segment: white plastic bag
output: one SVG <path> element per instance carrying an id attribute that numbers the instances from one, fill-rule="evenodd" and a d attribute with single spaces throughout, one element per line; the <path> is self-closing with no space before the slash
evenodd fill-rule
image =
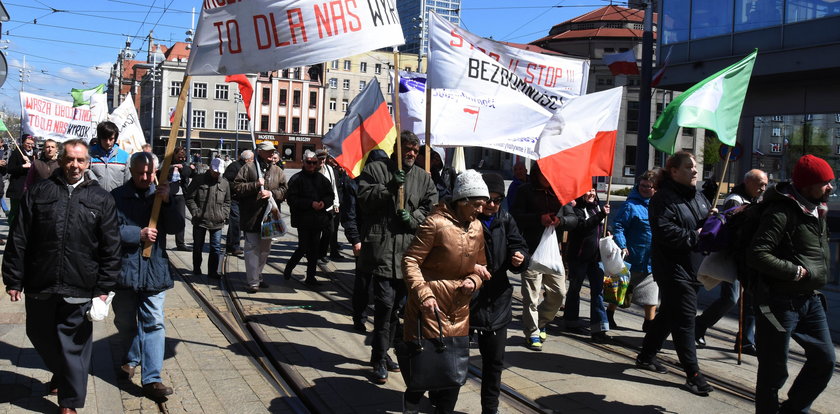
<path id="1" fill-rule="evenodd" d="M 94 297 L 92 300 L 92 307 L 88 310 L 86 315 L 88 320 L 93 321 L 102 321 L 108 316 L 109 312 L 109 308 L 112 301 L 115 295 L 114 291 L 109 293 L 105 301 L 104 301 L 99 297 Z"/>
<path id="2" fill-rule="evenodd" d="M 286 233 L 286 226 L 285 222 L 282 218 L 278 207 L 273 197 L 269 197 L 269 203 L 263 216 L 261 224 L 261 239 L 270 239 L 273 241 L 279 241 Z"/>
<path id="3" fill-rule="evenodd" d="M 534 252 L 531 258 L 530 270 L 538 271 L 542 273 L 559 275 L 564 276 L 565 272 L 561 253 L 554 226 L 548 226 L 544 231 L 539 244 L 537 248 Z"/>
<path id="4" fill-rule="evenodd" d="M 621 250 L 614 241 L 612 235 L 599 239 L 599 247 L 601 259 L 606 274 L 611 275 L 616 275 L 622 272 L 622 270 L 625 266 Z"/>
<path id="5" fill-rule="evenodd" d="M 708 290 L 713 289 L 718 283 L 722 281 L 730 283 L 734 283 L 737 275 L 737 267 L 735 261 L 724 252 L 713 252 L 706 256 L 701 263 L 698 272 L 698 279 L 704 286 Z"/>

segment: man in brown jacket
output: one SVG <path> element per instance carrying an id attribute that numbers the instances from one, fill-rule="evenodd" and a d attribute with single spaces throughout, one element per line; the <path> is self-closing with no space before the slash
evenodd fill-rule
<path id="1" fill-rule="evenodd" d="M 268 284 L 263 281 L 262 271 L 267 261 L 271 245 L 271 239 L 260 239 L 260 229 L 263 215 L 269 206 L 269 197 L 273 197 L 278 206 L 285 198 L 287 187 L 287 182 L 283 170 L 271 162 L 271 157 L 277 151 L 271 142 L 265 141 L 258 144 L 257 149 L 258 156 L 254 163 L 247 164 L 241 168 L 234 180 L 234 190 L 239 200 L 240 208 L 240 226 L 245 235 L 245 250 L 244 255 L 248 288 L 248 293 L 256 293 L 259 288 L 267 288 Z"/>

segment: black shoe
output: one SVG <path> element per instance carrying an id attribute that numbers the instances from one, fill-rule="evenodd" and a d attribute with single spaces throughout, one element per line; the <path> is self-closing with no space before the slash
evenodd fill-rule
<path id="1" fill-rule="evenodd" d="M 603 332 L 597 332 L 592 334 L 591 336 L 591 340 L 596 343 L 603 344 L 609 344 L 614 343 L 612 339 L 607 333 L 602 331 Z"/>
<path id="2" fill-rule="evenodd" d="M 696 347 L 701 349 L 706 347 L 707 344 L 705 339 L 704 336 L 700 336 L 695 338 L 696 344 L 698 346 Z"/>
<path id="3" fill-rule="evenodd" d="M 47 384 L 48 395 L 57 395 L 58 393 L 58 380 L 54 375 Z"/>
<path id="4" fill-rule="evenodd" d="M 160 400 L 165 399 L 165 397 L 173 393 L 173 389 L 164 385 L 160 382 L 156 382 L 152 383 L 144 384 L 142 388 L 144 395 L 153 400 Z"/>
<path id="5" fill-rule="evenodd" d="M 254 294 L 257 293 L 259 289 L 258 286 L 249 286 L 246 290 L 246 292 L 250 294 Z"/>
<path id="6" fill-rule="evenodd" d="M 644 320 L 643 323 L 642 327 L 642 331 L 646 333 L 650 332 L 653 326 L 654 320 Z"/>
<path id="7" fill-rule="evenodd" d="M 265 289 L 270 287 L 270 285 L 263 281 L 261 281 L 258 286 L 262 289 Z"/>
<path id="8" fill-rule="evenodd" d="M 330 261 L 330 260 L 327 256 L 320 258 L 318 261 L 319 264 L 323 264 L 324 265 L 329 263 Z"/>
<path id="9" fill-rule="evenodd" d="M 397 362 L 392 360 L 390 356 L 386 354 L 385 357 L 385 364 L 387 371 L 392 372 L 400 372 L 400 366 Z"/>
<path id="10" fill-rule="evenodd" d="M 635 362 L 637 367 L 643 369 L 657 373 L 664 374 L 668 372 L 667 368 L 662 365 L 655 357 L 648 361 L 644 361 L 641 357 L 637 357 Z"/>
<path id="11" fill-rule="evenodd" d="M 714 388 L 708 384 L 704 376 L 700 373 L 695 373 L 692 377 L 688 378 L 685 385 L 686 389 L 694 394 L 702 396 L 707 396 L 710 392 L 714 391 Z"/>
<path id="12" fill-rule="evenodd" d="M 619 328 L 619 327 L 615 321 L 614 317 L 615 311 L 611 311 L 607 310 L 607 316 L 610 330 L 615 330 Z"/>
<path id="13" fill-rule="evenodd" d="M 757 356 L 757 351 L 755 345 L 751 344 L 746 344 L 748 345 L 744 345 L 741 349 L 741 353 L 744 354 L 748 355 Z M 738 350 L 738 349 L 736 344 L 735 349 L 736 354 Z"/>
<path id="14" fill-rule="evenodd" d="M 176 248 L 176 250 L 181 251 L 192 251 L 192 249 L 191 249 L 185 245 L 178 245 Z"/>
<path id="15" fill-rule="evenodd" d="M 313 277 L 310 278 L 306 278 L 304 282 L 307 286 L 314 287 L 319 286 L 322 284 Z"/>
<path id="16" fill-rule="evenodd" d="M 364 319 L 358 319 L 354 318 L 353 321 L 353 329 L 359 332 L 364 333 L 368 330 L 366 330 L 366 325 Z"/>
<path id="17" fill-rule="evenodd" d="M 221 279 L 221 275 L 217 274 L 208 274 L 208 278 L 215 279 Z"/>
<path id="18" fill-rule="evenodd" d="M 565 328 L 565 331 L 569 333 L 580 335 L 585 335 L 589 334 L 589 330 L 586 328 L 582 326 L 578 326 L 576 327 L 569 327 Z"/>
<path id="19" fill-rule="evenodd" d="M 380 384 L 386 384 L 388 377 L 388 371 L 384 360 L 377 362 L 373 364 L 373 382 Z"/>
<path id="20" fill-rule="evenodd" d="M 233 255 L 238 256 L 243 256 L 244 254 L 244 250 L 242 249 L 236 249 L 233 253 Z"/>

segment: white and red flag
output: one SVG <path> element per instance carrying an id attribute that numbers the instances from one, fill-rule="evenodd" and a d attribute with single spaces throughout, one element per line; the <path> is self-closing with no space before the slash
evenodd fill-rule
<path id="1" fill-rule="evenodd" d="M 614 76 L 623 74 L 628 75 L 636 75 L 640 74 L 636 61 L 635 51 L 632 49 L 624 52 L 614 54 L 604 55 L 602 59 L 603 63 L 607 65 Z"/>
<path id="2" fill-rule="evenodd" d="M 617 133 L 623 90 L 622 86 L 611 89 L 582 96 L 569 100 L 550 120 L 540 136 L 536 149 L 539 156 L 538 163 L 542 172 L 563 205 L 582 195 L 592 188 L 592 176 L 612 176 Z"/>
<path id="3" fill-rule="evenodd" d="M 650 84 L 651 88 L 655 88 L 661 81 L 663 79 L 669 63 L 672 48 L 669 48 L 665 58 L 661 65 L 659 69 L 653 76 Z"/>

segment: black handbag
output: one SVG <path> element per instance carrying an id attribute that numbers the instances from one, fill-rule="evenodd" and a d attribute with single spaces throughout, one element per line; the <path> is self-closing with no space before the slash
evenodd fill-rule
<path id="1" fill-rule="evenodd" d="M 434 313 L 438 323 L 438 337 L 431 339 L 422 338 L 422 315 L 418 316 L 417 329 L 418 333 L 416 341 L 398 341 L 395 348 L 402 375 L 407 387 L 407 391 L 417 391 L 436 390 L 459 387 L 465 384 L 469 359 L 469 336 L 447 337 L 442 336 L 442 324 L 437 309 Z"/>

